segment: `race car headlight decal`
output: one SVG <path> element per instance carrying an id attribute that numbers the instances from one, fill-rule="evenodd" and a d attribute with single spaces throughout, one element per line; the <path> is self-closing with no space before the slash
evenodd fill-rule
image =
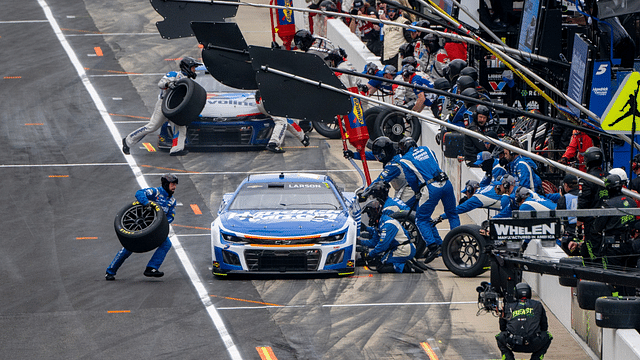
<path id="1" fill-rule="evenodd" d="M 341 263 L 344 259 L 344 249 L 342 249 L 331 253 L 327 256 L 326 265 L 332 265 Z"/>
<path id="2" fill-rule="evenodd" d="M 331 243 L 338 242 L 342 241 L 345 235 L 345 233 L 340 233 L 342 234 L 338 234 L 330 236 L 323 237 L 317 240 L 317 243 L 322 244 L 327 244 Z"/>
<path id="3" fill-rule="evenodd" d="M 221 233 L 222 238 L 227 242 L 239 244 L 247 244 L 249 243 L 245 238 L 239 237 L 229 234 Z"/>

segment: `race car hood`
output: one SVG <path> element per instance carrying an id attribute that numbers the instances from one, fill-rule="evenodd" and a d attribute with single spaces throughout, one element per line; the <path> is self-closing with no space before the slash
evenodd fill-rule
<path id="1" fill-rule="evenodd" d="M 241 117 L 249 115 L 254 115 L 261 114 L 256 104 L 254 93 L 207 93 L 207 98 L 205 106 L 200 115 L 201 117 L 210 118 L 226 118 Z"/>
<path id="2" fill-rule="evenodd" d="M 288 236 L 286 237 L 312 235 L 332 232 L 341 229 L 345 224 L 348 219 L 347 213 L 340 210 L 296 210 L 278 211 L 280 210 L 268 211 L 256 210 L 254 211 L 232 211 L 221 214 L 220 219 L 222 227 L 230 231 L 255 235 L 268 236 Z"/>

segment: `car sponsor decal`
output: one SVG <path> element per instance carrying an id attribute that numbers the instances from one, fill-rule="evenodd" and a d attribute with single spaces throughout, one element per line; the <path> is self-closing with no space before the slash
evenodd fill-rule
<path id="1" fill-rule="evenodd" d="M 341 213 L 341 211 L 335 210 L 294 210 L 292 211 L 259 211 L 253 212 L 249 211 L 239 212 L 232 212 L 228 213 L 228 220 L 236 219 L 234 220 L 253 222 L 260 222 L 277 220 L 284 221 L 300 221 L 321 222 L 332 221 L 336 220 Z"/>

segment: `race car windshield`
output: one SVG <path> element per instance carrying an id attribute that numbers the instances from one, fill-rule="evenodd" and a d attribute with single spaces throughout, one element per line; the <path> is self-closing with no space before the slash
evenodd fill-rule
<path id="1" fill-rule="evenodd" d="M 228 210 L 338 210 L 342 209 L 342 205 L 331 188 L 328 183 L 248 183 L 241 188 L 231 204 Z"/>

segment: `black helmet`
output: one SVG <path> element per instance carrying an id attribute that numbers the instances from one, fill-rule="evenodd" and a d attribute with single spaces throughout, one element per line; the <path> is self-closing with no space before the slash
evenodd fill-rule
<path id="1" fill-rule="evenodd" d="M 609 196 L 614 195 L 616 195 L 620 193 L 623 186 L 623 182 L 619 175 L 615 174 L 610 174 L 604 178 L 605 187 L 609 193 Z"/>
<path id="2" fill-rule="evenodd" d="M 451 85 L 449 81 L 445 78 L 439 78 L 435 80 L 433 84 L 435 89 L 442 90 L 449 90 L 451 89 Z"/>
<path id="3" fill-rule="evenodd" d="M 466 75 L 472 77 L 476 82 L 478 79 L 478 70 L 473 67 L 467 66 L 460 71 L 460 76 Z"/>
<path id="4" fill-rule="evenodd" d="M 465 192 L 469 198 L 470 197 L 471 197 L 480 186 L 478 181 L 474 180 L 468 180 L 465 185 Z"/>
<path id="5" fill-rule="evenodd" d="M 375 75 L 378 71 L 379 70 L 378 65 L 372 62 L 368 62 L 365 66 L 364 69 L 366 73 L 367 74 L 371 75 Z"/>
<path id="6" fill-rule="evenodd" d="M 319 7 L 321 10 L 333 12 L 337 12 L 337 8 L 335 3 L 333 1 L 329 0 L 322 0 L 324 1 L 320 2 Z"/>
<path id="7" fill-rule="evenodd" d="M 387 200 L 390 187 L 389 183 L 382 181 L 375 181 L 363 192 L 362 196 L 365 198 L 370 196 L 378 200 L 383 203 Z"/>
<path id="8" fill-rule="evenodd" d="M 515 177 L 509 174 L 505 174 L 500 180 L 500 185 L 502 185 L 505 190 L 507 190 L 511 191 L 511 190 L 515 185 L 516 181 Z"/>
<path id="9" fill-rule="evenodd" d="M 166 174 L 161 177 L 161 184 L 163 189 L 171 196 L 174 192 L 170 190 L 169 185 L 171 183 L 175 183 L 177 186 L 178 182 L 178 179 L 175 175 L 171 174 Z"/>
<path id="10" fill-rule="evenodd" d="M 417 68 L 418 64 L 417 60 L 412 56 L 408 56 L 403 58 L 401 64 L 403 68 L 406 65 L 410 65 L 414 67 L 415 68 Z"/>
<path id="11" fill-rule="evenodd" d="M 516 292 L 516 297 L 519 299 L 527 298 L 525 299 L 531 299 L 531 287 L 526 283 L 522 282 L 517 284 L 515 288 Z"/>
<path id="12" fill-rule="evenodd" d="M 487 106 L 480 104 L 476 106 L 476 113 L 479 115 L 483 115 L 487 116 L 487 119 L 490 115 L 490 110 Z"/>
<path id="13" fill-rule="evenodd" d="M 294 36 L 293 41 L 297 48 L 305 52 L 307 52 L 312 45 L 316 41 L 315 37 L 311 33 L 311 32 L 305 29 L 301 29 L 296 32 Z"/>
<path id="14" fill-rule="evenodd" d="M 382 211 L 383 206 L 377 199 L 373 199 L 365 205 L 362 209 L 362 213 L 367 215 L 368 221 L 369 226 L 376 227 L 378 224 Z"/>
<path id="15" fill-rule="evenodd" d="M 427 20 L 420 20 L 412 24 L 413 25 L 417 27 L 425 28 L 429 28 L 430 26 L 430 22 Z"/>
<path id="16" fill-rule="evenodd" d="M 398 148 L 401 155 L 405 155 L 411 148 L 416 147 L 417 147 L 417 142 L 411 137 L 405 137 L 399 141 L 398 144 Z"/>
<path id="17" fill-rule="evenodd" d="M 427 33 L 423 38 L 423 39 L 425 43 L 432 42 L 438 42 L 439 40 L 438 36 L 432 33 Z"/>
<path id="18" fill-rule="evenodd" d="M 518 148 L 522 148 L 522 146 L 519 140 L 515 139 L 514 138 L 509 136 L 506 136 L 499 140 L 510 145 Z"/>
<path id="19" fill-rule="evenodd" d="M 528 198 L 530 194 L 530 190 L 527 188 L 523 186 L 519 186 L 517 190 L 516 191 L 515 196 L 516 202 L 520 203 L 521 202 Z"/>
<path id="20" fill-rule="evenodd" d="M 372 148 L 372 152 L 375 158 L 380 162 L 384 164 L 388 163 L 396 154 L 396 150 L 395 143 L 386 136 L 382 136 L 373 141 Z"/>
<path id="21" fill-rule="evenodd" d="M 195 66 L 196 67 L 202 65 L 201 63 L 190 57 L 184 57 L 180 62 L 179 67 L 180 65 L 181 72 L 186 76 L 190 78 L 195 79 L 197 74 L 190 69 Z"/>
<path id="22" fill-rule="evenodd" d="M 404 77 L 402 78 L 407 77 L 415 73 L 415 67 L 411 65 L 404 65 L 401 71 L 402 71 L 402 75 Z"/>
<path id="23" fill-rule="evenodd" d="M 480 94 L 475 87 L 471 87 L 464 90 L 459 95 L 466 96 L 476 99 L 480 99 L 481 95 Z M 466 101 L 464 101 L 466 107 L 469 108 L 471 107 L 473 103 Z"/>
<path id="24" fill-rule="evenodd" d="M 347 55 L 345 51 L 341 48 L 336 48 L 338 49 L 333 49 L 328 52 L 324 58 L 325 62 L 327 62 L 330 66 L 334 67 L 341 63 Z"/>
<path id="25" fill-rule="evenodd" d="M 478 86 L 477 85 L 476 81 L 470 76 L 466 75 L 460 75 L 456 81 L 457 89 L 459 93 L 460 93 L 466 89 L 470 88 L 474 88 Z"/>
<path id="26" fill-rule="evenodd" d="M 455 81 L 461 70 L 467 66 L 467 62 L 465 60 L 459 59 L 454 59 L 445 67 L 444 72 L 445 70 L 445 75 L 449 80 L 449 81 L 453 83 Z"/>
<path id="27" fill-rule="evenodd" d="M 584 162 L 587 168 L 591 168 L 600 166 L 603 161 L 604 155 L 602 151 L 599 147 L 594 146 L 587 149 L 584 154 Z"/>

